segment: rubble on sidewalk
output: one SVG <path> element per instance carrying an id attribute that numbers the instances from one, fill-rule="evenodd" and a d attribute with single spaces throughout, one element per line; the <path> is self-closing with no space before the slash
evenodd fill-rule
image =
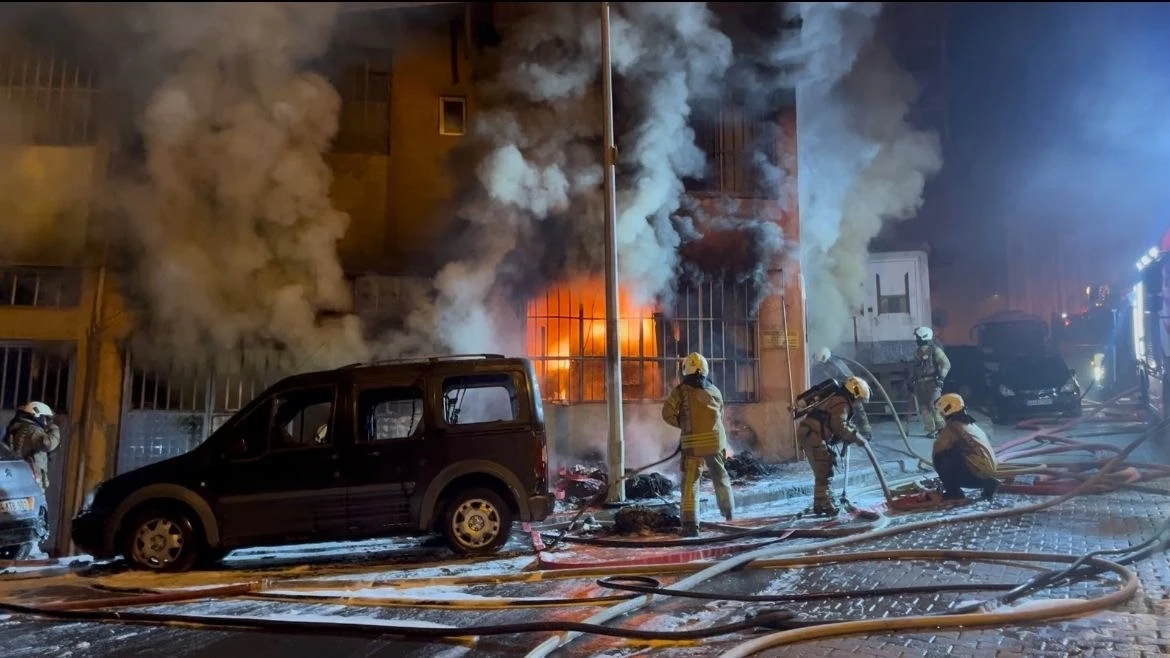
<path id="1" fill-rule="evenodd" d="M 681 526 L 681 521 L 676 508 L 666 511 L 643 506 L 634 506 L 621 509 L 614 515 L 613 533 L 619 535 L 646 535 L 668 533 L 677 531 Z"/>
<path id="2" fill-rule="evenodd" d="M 586 464 L 578 464 L 559 469 L 556 487 L 559 498 L 567 504 L 582 504 L 601 494 L 608 487 L 608 476 L 602 468 Z M 670 479 L 660 473 L 641 473 L 631 477 L 625 481 L 625 495 L 628 500 L 640 500 L 659 499 L 671 496 L 675 488 Z"/>
<path id="3" fill-rule="evenodd" d="M 725 459 L 725 466 L 733 484 L 741 484 L 747 482 L 752 482 L 776 474 L 779 470 L 775 465 L 767 463 L 749 450 L 744 450 Z M 704 471 L 704 480 L 709 480 L 709 473 Z"/>

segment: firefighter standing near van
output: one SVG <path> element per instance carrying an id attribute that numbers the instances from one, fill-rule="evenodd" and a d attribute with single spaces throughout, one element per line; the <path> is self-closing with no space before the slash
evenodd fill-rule
<path id="1" fill-rule="evenodd" d="M 841 455 L 842 444 L 864 445 L 866 440 L 856 428 L 853 422 L 855 404 L 869 401 L 871 389 L 865 380 L 854 376 L 846 379 L 843 385 L 823 400 L 815 404 L 805 415 L 797 429 L 798 440 L 811 466 L 814 475 L 813 514 L 820 516 L 836 516 L 840 511 L 833 503 L 831 495 L 832 480 Z M 827 381 L 819 386 L 836 383 Z"/>
<path id="2" fill-rule="evenodd" d="M 908 383 L 916 402 L 926 436 L 932 438 L 944 427 L 944 420 L 935 407 L 940 397 L 943 383 L 951 368 L 950 362 L 943 349 L 935 343 L 933 331 L 928 327 L 918 327 L 914 332 L 917 348 L 914 355 L 911 378 Z"/>
<path id="3" fill-rule="evenodd" d="M 945 419 L 945 424 L 934 441 L 932 449 L 932 461 L 942 483 L 944 500 L 962 500 L 966 498 L 963 488 L 980 488 L 982 500 L 991 500 L 1001 484 L 995 477 L 998 466 L 995 454 L 986 435 L 973 417 L 966 413 L 965 401 L 957 394 L 941 395 L 936 405 L 937 410 Z"/>
<path id="4" fill-rule="evenodd" d="M 841 383 L 854 375 L 846 362 L 831 353 L 828 347 L 822 347 L 813 353 L 814 367 L 809 379 L 820 382 L 831 378 Z M 853 409 L 853 420 L 858 432 L 868 440 L 872 437 L 872 427 L 865 409 L 865 402 L 855 401 Z"/>
<path id="5" fill-rule="evenodd" d="M 695 537 L 699 532 L 697 510 L 701 468 L 705 463 L 713 484 L 719 509 L 726 520 L 732 520 L 734 503 L 730 479 L 725 467 L 726 433 L 722 420 L 723 400 L 721 392 L 709 379 L 709 364 L 704 356 L 694 351 L 684 359 L 682 367 L 683 379 L 673 390 L 662 407 L 662 418 L 668 424 L 681 430 L 680 444 L 682 456 L 682 489 L 681 504 L 682 536 Z"/>
<path id="6" fill-rule="evenodd" d="M 38 483 L 46 492 L 49 486 L 48 455 L 59 447 L 61 439 L 59 429 L 54 420 L 54 413 L 48 405 L 42 402 L 34 401 L 26 404 L 16 411 L 16 415 L 8 425 L 4 438 L 4 443 L 31 466 Z"/>

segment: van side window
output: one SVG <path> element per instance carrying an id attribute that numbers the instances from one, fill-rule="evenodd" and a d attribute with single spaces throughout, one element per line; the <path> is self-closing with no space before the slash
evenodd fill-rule
<path id="1" fill-rule="evenodd" d="M 230 459 L 249 459 L 256 458 L 264 454 L 268 448 L 269 431 L 272 408 L 272 400 L 266 400 L 253 409 L 244 417 L 237 422 L 234 429 L 224 445 L 225 453 Z"/>
<path id="2" fill-rule="evenodd" d="M 444 422 L 450 426 L 517 421 L 520 416 L 517 398 L 517 389 L 511 374 L 490 374 L 447 378 L 443 381 L 444 415 Z"/>
<path id="3" fill-rule="evenodd" d="M 415 386 L 407 387 L 390 387 L 364 390 L 359 394 L 358 401 L 359 425 L 361 432 L 358 438 L 360 442 L 383 441 L 412 438 L 422 429 L 424 402 L 422 389 Z"/>
<path id="4" fill-rule="evenodd" d="M 334 388 L 330 386 L 293 390 L 280 394 L 276 399 L 276 405 L 271 432 L 270 446 L 275 450 L 327 446 L 333 443 L 331 432 L 334 397 Z"/>

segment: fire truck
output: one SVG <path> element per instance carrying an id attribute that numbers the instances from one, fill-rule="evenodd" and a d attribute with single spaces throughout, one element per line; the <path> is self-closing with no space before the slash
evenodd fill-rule
<path id="1" fill-rule="evenodd" d="M 1170 267 L 1166 267 L 1170 259 L 1170 232 L 1166 232 L 1159 246 L 1152 247 L 1135 263 L 1138 274 L 1137 280 L 1129 294 L 1130 315 L 1129 320 L 1132 344 L 1132 353 L 1136 361 L 1138 384 L 1141 400 L 1154 420 L 1167 418 L 1167 406 L 1165 391 L 1168 380 L 1167 367 L 1170 354 L 1170 309 L 1165 308 L 1166 301 L 1170 295 Z"/>

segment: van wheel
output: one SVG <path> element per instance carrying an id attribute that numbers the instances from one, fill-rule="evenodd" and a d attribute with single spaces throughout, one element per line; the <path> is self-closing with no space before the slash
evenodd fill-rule
<path id="1" fill-rule="evenodd" d="M 200 552 L 200 539 L 188 514 L 180 510 L 164 508 L 148 508 L 135 516 L 133 521 L 127 528 L 123 555 L 132 568 L 160 572 L 178 572 L 190 570 L 197 562 Z"/>
<path id="2" fill-rule="evenodd" d="M 442 528 L 448 545 L 454 552 L 464 555 L 480 555 L 492 553 L 499 549 L 509 538 L 513 522 L 512 510 L 497 493 L 488 489 L 477 488 L 459 492 L 451 498 L 445 510 Z"/>

